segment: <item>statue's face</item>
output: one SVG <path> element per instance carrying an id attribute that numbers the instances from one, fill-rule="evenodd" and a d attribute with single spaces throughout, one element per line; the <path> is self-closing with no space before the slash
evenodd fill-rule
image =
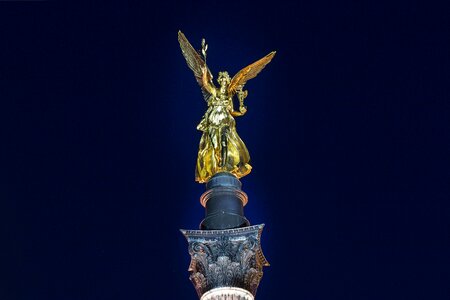
<path id="1" fill-rule="evenodd" d="M 221 87 L 225 87 L 229 84 L 230 80 L 228 76 L 224 75 L 220 74 L 222 75 L 219 75 L 218 79 L 218 83 L 219 83 Z"/>
<path id="2" fill-rule="evenodd" d="M 227 85 L 227 81 L 225 77 L 222 77 L 218 79 L 218 82 L 221 87 L 225 87 Z"/>

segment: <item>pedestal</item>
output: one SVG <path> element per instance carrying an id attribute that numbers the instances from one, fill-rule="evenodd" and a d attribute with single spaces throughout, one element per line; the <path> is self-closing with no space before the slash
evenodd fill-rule
<path id="1" fill-rule="evenodd" d="M 242 184 L 237 178 L 229 173 L 218 173 L 209 180 L 206 185 L 206 192 L 201 195 L 200 202 L 205 209 L 205 219 L 201 222 L 200 227 L 202 229 L 226 229 L 242 227 L 250 225 L 249 221 L 244 217 L 244 207 L 248 201 L 248 197 L 241 189 Z"/>
<path id="2" fill-rule="evenodd" d="M 247 195 L 241 189 L 241 182 L 233 175 L 229 173 L 218 173 L 210 179 L 206 185 L 206 192 L 201 196 L 200 201 L 205 208 L 205 217 L 200 226 L 200 230 L 181 230 L 188 242 L 191 261 L 189 268 L 190 278 L 201 300 L 253 300 L 263 274 L 262 268 L 269 265 L 262 252 L 260 242 L 263 224 L 251 226 L 249 221 L 244 217 L 244 207 L 248 201 Z"/>

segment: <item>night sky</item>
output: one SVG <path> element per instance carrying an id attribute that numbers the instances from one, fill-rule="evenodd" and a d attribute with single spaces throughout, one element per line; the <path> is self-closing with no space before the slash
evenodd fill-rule
<path id="1" fill-rule="evenodd" d="M 236 120 L 238 133 L 249 148 L 253 172 L 241 180 L 250 200 L 244 211 L 252 224 L 266 223 L 262 238 L 263 251 L 270 263 L 258 289 L 257 299 L 344 300 L 450 299 L 450 29 L 449 6 L 415 1 L 270 1 L 233 3 L 229 1 L 167 1 L 64 3 L 56 1 L 0 2 L 0 242 L 0 300 L 101 300 L 198 299 L 187 272 L 190 259 L 186 242 L 179 229 L 196 229 L 205 214 L 198 200 L 205 188 L 193 180 L 200 132 L 195 129 L 206 108 L 201 92 L 178 47 L 177 32 L 181 29 L 197 49 L 204 36 L 208 44 L 208 64 L 214 76 L 226 69 L 232 76 L 243 67 L 276 49 L 276 56 L 257 78 L 248 82 L 247 115 Z"/>

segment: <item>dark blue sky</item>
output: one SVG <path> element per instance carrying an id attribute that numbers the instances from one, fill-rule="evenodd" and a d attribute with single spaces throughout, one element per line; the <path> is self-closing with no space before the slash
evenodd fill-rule
<path id="1" fill-rule="evenodd" d="M 232 73 L 275 49 L 278 55 L 257 78 L 248 83 L 247 116 L 237 119 L 237 130 L 249 149 L 254 170 L 241 181 L 250 198 L 245 212 L 252 224 L 266 223 L 261 244 L 271 267 L 266 268 L 256 299 L 354 300 L 371 299 L 450 299 L 449 277 L 450 115 L 450 23 L 448 6 L 405 1 L 286 1 L 233 3 L 226 1 L 99 2 L 86 4 L 50 2 L 0 2 L 0 113 L 1 127 L 0 194 L 2 230 L 0 300 L 32 300 L 157 299 L 166 294 L 168 299 L 198 299 L 188 277 L 188 247 L 178 228 L 196 229 L 204 214 L 198 200 L 204 187 L 194 182 L 194 167 L 200 134 L 195 128 L 206 108 L 201 93 L 181 54 L 176 35 L 180 28 L 197 48 L 203 36 L 209 44 L 208 63 L 214 74 L 225 69 Z"/>

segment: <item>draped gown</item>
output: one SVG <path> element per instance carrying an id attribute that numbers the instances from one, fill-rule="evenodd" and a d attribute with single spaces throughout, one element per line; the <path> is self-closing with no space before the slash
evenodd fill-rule
<path id="1" fill-rule="evenodd" d="M 216 96 L 211 96 L 208 102 L 208 108 L 197 128 L 199 130 L 203 132 L 199 146 L 196 168 L 196 181 L 201 182 L 206 182 L 215 174 L 219 172 L 230 172 L 238 178 L 245 176 L 251 171 L 250 158 L 247 148 L 237 133 L 235 125 L 235 120 L 231 113 L 233 110 L 232 98 L 222 94 L 217 90 Z"/>

